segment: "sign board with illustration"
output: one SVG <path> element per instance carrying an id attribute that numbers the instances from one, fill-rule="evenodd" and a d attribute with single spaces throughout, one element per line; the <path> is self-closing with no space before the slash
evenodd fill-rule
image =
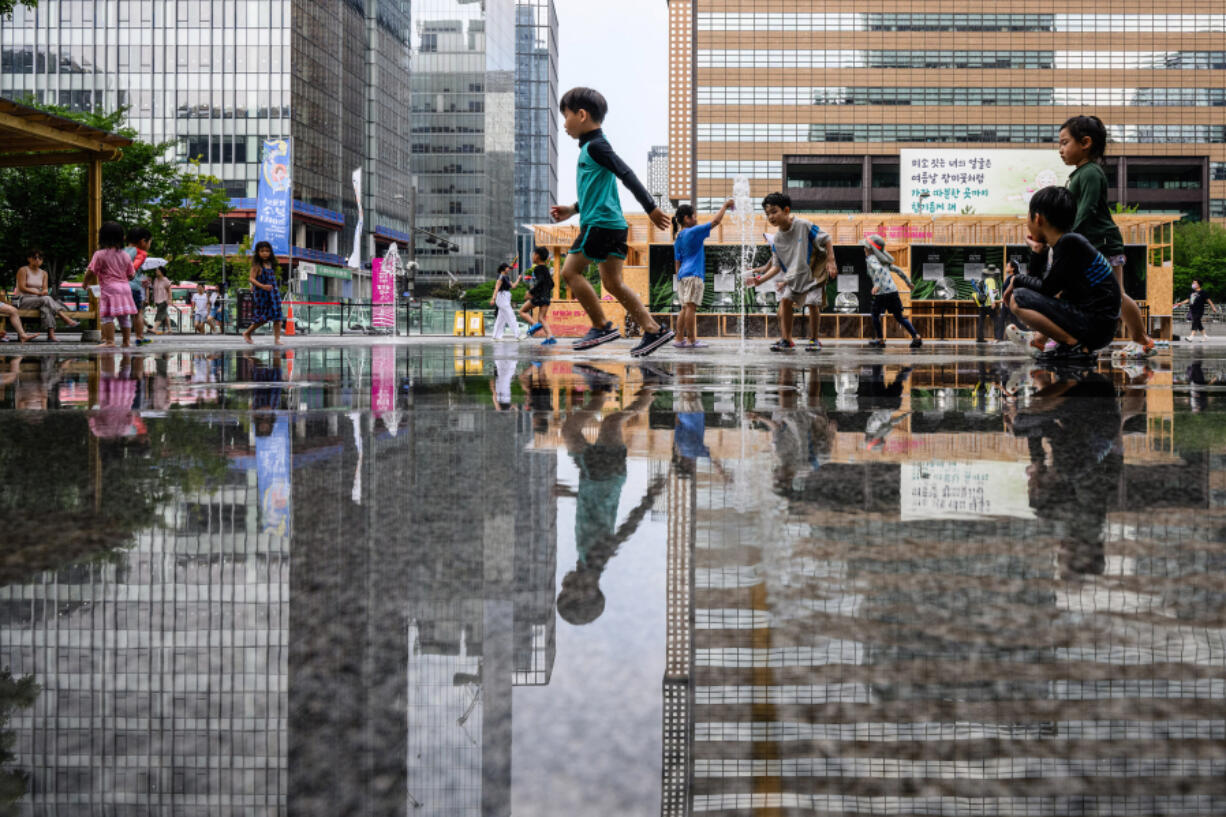
<path id="1" fill-rule="evenodd" d="M 1054 148 L 1050 149 L 905 149 L 900 151 L 900 210 L 905 213 L 940 215 L 972 214 L 1026 216 L 1030 197 L 1039 189 L 1049 186 L 1064 186 L 1073 168 L 1064 164 Z"/>

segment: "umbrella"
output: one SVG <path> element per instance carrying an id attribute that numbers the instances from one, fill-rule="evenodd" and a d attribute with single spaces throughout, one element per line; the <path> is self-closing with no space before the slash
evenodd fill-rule
<path id="1" fill-rule="evenodd" d="M 141 264 L 141 271 L 152 270 L 169 265 L 168 264 L 168 260 L 163 258 L 149 257 Z"/>

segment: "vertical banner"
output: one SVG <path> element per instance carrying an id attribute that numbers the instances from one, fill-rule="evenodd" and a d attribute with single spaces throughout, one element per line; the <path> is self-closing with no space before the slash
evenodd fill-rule
<path id="1" fill-rule="evenodd" d="M 354 237 L 353 250 L 348 260 L 348 267 L 355 269 L 361 268 L 360 242 L 364 226 L 364 212 L 362 202 L 362 171 L 359 167 L 353 171 L 352 180 L 357 203 L 358 217 Z"/>
<path id="2" fill-rule="evenodd" d="M 372 327 L 394 329 L 395 325 L 395 280 L 398 269 L 399 259 L 397 245 L 393 241 L 383 259 L 372 259 Z"/>
<path id="3" fill-rule="evenodd" d="M 374 418 L 380 419 L 396 409 L 396 347 L 384 345 L 372 347 L 371 388 L 371 410 Z"/>
<path id="4" fill-rule="evenodd" d="M 276 256 L 289 256 L 292 206 L 291 192 L 292 182 L 292 156 L 290 139 L 272 139 L 263 141 L 263 152 L 259 177 L 254 242 L 269 241 Z"/>
<path id="5" fill-rule="evenodd" d="M 270 434 L 266 436 L 256 435 L 256 464 L 260 511 L 261 532 L 280 536 L 289 536 L 291 528 L 291 500 L 292 488 L 290 427 L 288 417 L 278 417 Z"/>

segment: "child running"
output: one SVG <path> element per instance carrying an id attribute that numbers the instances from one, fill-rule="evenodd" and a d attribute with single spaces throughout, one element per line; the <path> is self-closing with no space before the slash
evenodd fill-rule
<path id="1" fill-rule="evenodd" d="M 122 225 L 114 222 L 104 222 L 99 230 L 98 243 L 99 248 L 92 257 L 87 271 L 96 277 L 100 288 L 99 301 L 99 314 L 102 339 L 101 348 L 111 348 L 115 346 L 115 327 L 113 319 L 119 322 L 122 334 L 122 346 L 126 348 L 131 346 L 132 317 L 137 311 L 129 283 L 136 273 L 130 257 L 123 251 L 124 241 L 124 230 Z"/>
<path id="2" fill-rule="evenodd" d="M 1191 327 L 1187 339 L 1190 342 L 1194 341 L 1198 332 L 1200 341 L 1206 340 L 1206 333 L 1203 323 L 1203 318 L 1206 304 L 1212 307 L 1215 314 L 1220 311 L 1214 303 L 1207 298 L 1199 279 L 1193 279 L 1191 283 L 1192 291 L 1189 298 L 1174 304 L 1174 307 L 1189 306 L 1189 318 L 1191 322 Z"/>
<path id="3" fill-rule="evenodd" d="M 1132 341 L 1119 352 L 1126 358 L 1144 358 L 1157 354 L 1154 342 L 1147 334 L 1143 317 L 1137 304 L 1124 290 L 1123 272 L 1126 260 L 1122 236 L 1113 219 L 1107 203 L 1108 179 L 1101 163 L 1106 149 L 1107 132 L 1103 122 L 1095 116 L 1075 116 L 1066 121 L 1059 132 L 1059 153 L 1064 163 L 1075 167 L 1066 184 L 1076 202 L 1076 216 L 1071 231 L 1084 237 L 1108 260 L 1121 293 L 1121 316 Z"/>
<path id="4" fill-rule="evenodd" d="M 512 266 L 504 262 L 499 265 L 495 291 L 490 301 L 490 305 L 496 307 L 497 315 L 492 334 L 493 339 L 497 341 L 502 339 L 504 331 L 510 329 L 513 338 L 518 340 L 518 333 L 517 324 L 511 302 L 511 292 L 518 280 L 512 281 L 509 274 Z"/>
<path id="5" fill-rule="evenodd" d="M 820 352 L 821 344 L 818 338 L 820 315 L 825 295 L 825 284 L 838 276 L 831 236 L 809 221 L 791 214 L 792 200 L 785 194 L 776 192 L 765 196 L 762 205 L 767 221 L 778 230 L 770 239 L 772 255 L 764 273 L 759 269 L 750 273 L 749 280 L 756 286 L 779 275 L 784 276 L 779 288 L 779 318 L 781 339 L 770 347 L 773 351 L 789 351 L 795 348 L 793 337 L 794 304 L 808 310 L 810 339 L 806 349 L 811 352 Z"/>
<path id="6" fill-rule="evenodd" d="M 604 96 L 590 88 L 578 87 L 566 92 L 559 104 L 567 134 L 579 141 L 578 184 L 579 200 L 573 205 L 551 207 L 551 217 L 559 222 L 580 214 L 580 233 L 568 255 L 562 274 L 569 290 L 582 305 L 592 324 L 592 329 L 574 344 L 576 350 L 588 349 L 619 338 L 621 333 L 606 317 L 595 290 L 582 274 L 592 262 L 598 262 L 603 290 L 614 297 L 643 331 L 641 342 L 630 352 L 635 357 L 648 355 L 672 339 L 674 332 L 655 321 L 633 290 L 624 283 L 622 275 L 627 246 L 628 226 L 623 216 L 616 181 L 621 181 L 648 213 L 652 223 L 660 230 L 668 228 L 669 219 L 627 165 L 614 152 L 600 128 L 609 108 Z"/>
<path id="7" fill-rule="evenodd" d="M 129 229 L 127 236 L 127 247 L 123 250 L 130 258 L 135 271 L 134 276 L 130 282 L 131 293 L 137 311 L 132 320 L 136 346 L 153 342 L 145 337 L 144 313 L 147 277 L 142 269 L 151 248 L 152 234 L 147 227 L 138 226 Z"/>
<path id="8" fill-rule="evenodd" d="M 708 345 L 698 341 L 696 331 L 696 312 L 702 301 L 705 288 L 705 241 L 710 235 L 713 229 L 721 223 L 726 213 L 735 203 L 730 199 L 725 202 L 712 221 L 700 226 L 697 222 L 694 209 L 691 205 L 681 205 L 673 216 L 674 252 L 677 271 L 678 294 L 681 304 L 679 324 L 680 340 L 673 345 L 679 348 L 702 348 Z"/>
<path id="9" fill-rule="evenodd" d="M 1032 256 L 1029 275 L 1016 275 L 1004 297 L 1015 315 L 1044 335 L 1057 341 L 1057 347 L 1038 356 L 1046 362 L 1072 362 L 1089 357 L 1112 341 L 1121 307 L 1120 287 L 1107 261 L 1086 238 L 1071 231 L 1077 212 L 1077 204 L 1071 191 L 1058 187 L 1046 187 L 1035 193 L 1029 203 L 1029 240 L 1049 249 Z M 1017 327 L 1012 326 L 1010 334 L 1018 334 Z"/>
<path id="10" fill-rule="evenodd" d="M 922 339 L 914 326 L 904 315 L 902 302 L 891 272 L 896 272 L 910 288 L 914 288 L 911 281 L 902 269 L 895 265 L 893 257 L 885 250 L 886 243 L 882 236 L 874 234 L 861 241 L 866 256 L 868 273 L 873 284 L 871 314 L 874 337 L 869 343 L 870 347 L 882 348 L 886 345 L 883 334 L 882 317 L 883 312 L 889 312 L 895 319 L 912 337 L 910 348 L 922 348 Z"/>
<path id="11" fill-rule="evenodd" d="M 557 341 L 547 324 L 548 313 L 550 308 L 554 284 L 553 276 L 548 263 L 550 255 L 546 247 L 535 247 L 532 257 L 535 263 L 532 272 L 532 285 L 519 314 L 526 321 L 532 324 L 527 331 L 528 336 L 534 335 L 539 331 L 544 331 L 546 336 L 541 345 L 555 345 Z M 534 323 L 532 310 L 536 310 Z"/>

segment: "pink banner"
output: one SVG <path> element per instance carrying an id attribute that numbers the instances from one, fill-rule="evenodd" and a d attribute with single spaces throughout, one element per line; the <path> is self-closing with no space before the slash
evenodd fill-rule
<path id="1" fill-rule="evenodd" d="M 372 261 L 372 301 L 374 305 L 372 312 L 372 325 L 377 328 L 393 328 L 395 324 L 395 284 L 393 274 L 388 270 L 384 270 L 383 259 L 375 257 Z"/>

